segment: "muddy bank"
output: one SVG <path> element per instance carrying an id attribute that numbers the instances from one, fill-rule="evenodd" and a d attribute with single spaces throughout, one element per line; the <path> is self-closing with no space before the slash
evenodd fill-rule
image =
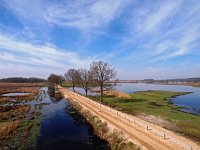
<path id="1" fill-rule="evenodd" d="M 109 144 L 112 150 L 139 150 L 140 148 L 140 147 L 136 145 L 126 137 L 127 136 L 111 125 L 107 124 L 105 121 L 98 117 L 93 114 L 89 111 L 83 107 L 77 102 L 72 99 L 68 99 L 68 103 L 83 115 L 87 120 L 93 127 L 95 134 L 99 136 L 101 138 L 109 142 Z"/>

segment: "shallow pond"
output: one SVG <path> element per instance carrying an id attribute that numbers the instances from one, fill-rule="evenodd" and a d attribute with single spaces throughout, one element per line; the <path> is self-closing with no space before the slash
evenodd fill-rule
<path id="1" fill-rule="evenodd" d="M 2 96 L 9 97 L 12 96 L 10 97 L 21 96 L 26 96 L 31 94 L 29 93 L 7 93 L 5 94 L 0 95 Z"/>
<path id="2" fill-rule="evenodd" d="M 48 103 L 48 105 L 43 106 L 42 111 L 42 117 L 40 133 L 42 135 L 38 138 L 37 145 L 37 149 L 42 150 L 56 150 L 54 149 L 63 150 L 61 149 L 77 150 L 81 149 L 82 150 L 106 150 L 110 149 L 108 143 L 100 138 L 93 134 L 93 130 L 91 125 L 74 109 L 71 107 L 65 99 L 56 100 L 51 98 L 47 93 L 47 89 L 46 88 L 42 89 L 44 90 L 43 95 L 45 103 Z"/>

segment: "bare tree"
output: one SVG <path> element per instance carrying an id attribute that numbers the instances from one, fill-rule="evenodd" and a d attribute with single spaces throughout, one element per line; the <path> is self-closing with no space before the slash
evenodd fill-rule
<path id="1" fill-rule="evenodd" d="M 78 83 L 79 82 L 81 86 L 85 91 L 87 97 L 88 89 L 89 91 L 89 86 L 90 86 L 92 81 L 92 77 L 90 71 L 86 70 L 88 69 L 82 69 L 82 68 L 78 70 L 79 76 L 78 81 L 79 79 Z"/>
<path id="2" fill-rule="evenodd" d="M 61 84 L 64 80 L 63 76 L 54 74 L 50 74 L 47 80 L 48 80 L 49 83 L 56 86 L 59 84 Z"/>
<path id="3" fill-rule="evenodd" d="M 105 82 L 107 82 L 114 78 L 115 78 L 115 77 L 117 73 L 116 71 L 109 63 L 101 61 L 96 61 L 98 62 L 92 62 L 90 65 L 90 69 L 94 82 L 95 80 L 98 85 L 99 85 L 100 89 L 100 99 L 102 102 L 103 94 L 103 90 L 105 86 Z"/>
<path id="4" fill-rule="evenodd" d="M 66 79 L 67 80 L 71 82 L 73 89 L 73 91 L 75 91 L 74 88 L 78 82 L 79 74 L 77 70 L 73 69 L 70 69 L 66 72 L 68 73 L 64 73 L 66 74 L 64 75 Z"/>

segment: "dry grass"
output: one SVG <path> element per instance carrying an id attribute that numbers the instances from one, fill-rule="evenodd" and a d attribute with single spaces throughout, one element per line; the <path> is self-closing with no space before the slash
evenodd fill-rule
<path id="1" fill-rule="evenodd" d="M 42 86 L 42 83 L 33 83 L 35 84 L 29 83 L 0 83 L 0 95 L 8 93 L 15 93 L 17 92 L 30 93 L 30 95 L 23 96 L 19 96 L 13 97 L 12 96 L 8 97 L 0 96 L 0 102 L 8 102 L 12 99 L 14 99 L 18 101 L 25 100 L 33 100 L 38 93 L 39 88 Z"/>
<path id="2" fill-rule="evenodd" d="M 3 121 L 7 121 L 13 119 L 21 119 L 25 117 L 27 111 L 28 112 L 30 110 L 30 106 L 24 105 L 17 105 L 15 106 L 0 106 L 0 120 Z"/>
<path id="3" fill-rule="evenodd" d="M 103 93 L 104 95 L 111 96 L 119 98 L 123 98 L 130 99 L 131 98 L 129 94 L 121 92 L 122 91 L 112 90 L 104 90 Z M 98 89 L 94 89 L 94 88 L 89 91 L 96 93 L 100 93 L 100 90 Z"/>
<path id="4" fill-rule="evenodd" d="M 17 120 L 18 121 L 4 122 L 0 123 L 0 139 L 8 138 L 8 137 L 14 133 L 15 133 L 15 132 L 18 127 L 20 122 Z"/>
<path id="5" fill-rule="evenodd" d="M 104 91 L 104 94 L 108 96 L 113 96 L 119 98 L 125 98 L 130 99 L 131 98 L 129 94 L 124 93 L 120 91 L 112 90 L 107 90 L 109 91 Z"/>

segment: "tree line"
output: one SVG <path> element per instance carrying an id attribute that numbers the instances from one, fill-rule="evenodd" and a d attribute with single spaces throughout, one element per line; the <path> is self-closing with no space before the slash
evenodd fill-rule
<path id="1" fill-rule="evenodd" d="M 78 68 L 80 69 L 74 69 L 72 68 L 68 69 L 64 76 L 54 74 L 50 74 L 50 75 L 48 78 L 48 82 L 52 84 L 56 85 L 60 84 L 65 81 L 70 83 L 74 91 L 74 89 L 77 85 L 85 90 L 85 94 L 87 97 L 88 93 L 88 90 L 93 86 L 98 86 L 100 90 L 100 99 L 102 102 L 103 92 L 104 88 L 106 87 L 106 83 L 110 81 L 112 79 L 114 79 L 117 74 L 117 71 L 107 62 L 99 61 L 95 61 L 90 64 L 90 68 L 88 69 Z"/>
<path id="2" fill-rule="evenodd" d="M 42 83 L 47 81 L 44 79 L 33 77 L 28 78 L 18 77 L 9 77 L 11 78 L 6 78 L 0 79 L 0 82 L 4 82 L 9 83 L 9 82 L 16 83 Z"/>

